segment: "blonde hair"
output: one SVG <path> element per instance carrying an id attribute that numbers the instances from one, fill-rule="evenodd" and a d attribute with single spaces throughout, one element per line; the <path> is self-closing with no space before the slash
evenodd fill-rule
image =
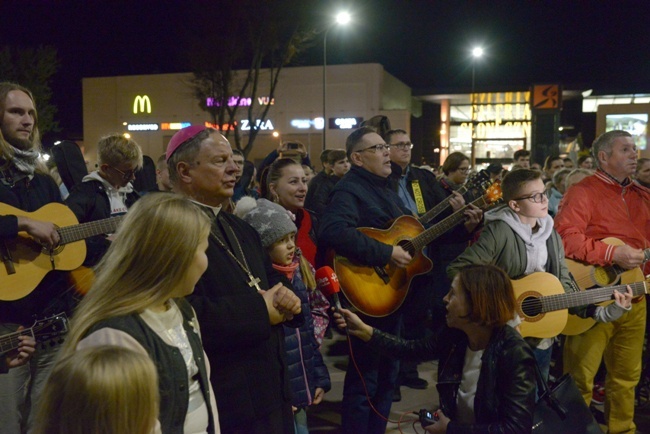
<path id="1" fill-rule="evenodd" d="M 39 406 L 35 432 L 39 434 L 137 434 L 153 432 L 159 411 L 158 375 L 153 362 L 148 356 L 123 347 L 109 346 L 101 346 L 80 350 L 58 360 L 44 388 Z"/>
<path id="2" fill-rule="evenodd" d="M 115 240 L 98 266 L 95 282 L 76 310 L 69 333 L 61 351 L 65 355 L 74 352 L 79 341 L 84 338 L 92 326 L 105 319 L 137 313 L 151 306 L 162 303 L 173 297 L 178 286 L 182 284 L 199 244 L 210 234 L 210 221 L 205 213 L 197 206 L 181 195 L 170 193 L 151 193 L 142 198 L 131 208 L 118 229 Z M 170 241 L 170 234 L 179 234 Z"/>
<path id="3" fill-rule="evenodd" d="M 141 168 L 143 164 L 143 155 L 140 147 L 135 141 L 120 134 L 115 133 L 101 137 L 97 145 L 98 157 L 98 165 L 106 164 L 113 167 L 125 162 L 132 162 L 136 163 L 137 167 Z"/>

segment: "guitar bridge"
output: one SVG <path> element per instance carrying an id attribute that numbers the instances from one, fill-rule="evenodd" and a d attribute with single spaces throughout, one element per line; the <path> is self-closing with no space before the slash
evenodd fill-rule
<path id="1" fill-rule="evenodd" d="M 377 266 L 373 267 L 378 276 L 381 278 L 384 283 L 384 284 L 388 284 L 390 281 L 390 277 L 383 267 L 382 267 Z"/>

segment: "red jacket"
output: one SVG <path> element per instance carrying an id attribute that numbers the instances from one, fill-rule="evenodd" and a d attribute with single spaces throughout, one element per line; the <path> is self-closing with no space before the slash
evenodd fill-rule
<path id="1" fill-rule="evenodd" d="M 555 228 L 561 236 L 565 247 L 566 257 L 583 261 L 590 264 L 603 266 L 611 264 L 615 247 L 599 241 L 605 238 L 612 237 L 618 238 L 631 247 L 645 249 L 650 247 L 650 190 L 634 181 L 623 186 L 600 170 L 593 175 L 586 178 L 568 189 L 561 202 L 559 211 L 555 219 Z M 650 273 L 650 263 L 646 263 L 644 274 Z"/>

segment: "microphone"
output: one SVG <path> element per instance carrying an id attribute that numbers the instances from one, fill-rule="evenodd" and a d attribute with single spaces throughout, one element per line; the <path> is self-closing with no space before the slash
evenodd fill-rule
<path id="1" fill-rule="evenodd" d="M 338 278 L 333 269 L 327 265 L 317 270 L 315 276 L 318 287 L 324 295 L 332 299 L 337 310 L 341 310 L 341 305 L 338 293 L 340 290 L 340 286 Z"/>

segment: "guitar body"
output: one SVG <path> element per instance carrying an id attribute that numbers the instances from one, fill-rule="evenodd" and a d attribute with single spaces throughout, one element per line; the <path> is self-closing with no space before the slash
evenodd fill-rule
<path id="1" fill-rule="evenodd" d="M 619 284 L 627 284 L 644 281 L 644 276 L 642 271 L 639 267 L 625 271 L 614 265 L 604 267 L 591 265 L 570 259 L 566 259 L 566 263 L 576 282 L 581 290 L 588 290 L 592 288 L 604 287 Z M 569 336 L 581 334 L 585 332 L 595 325 L 596 321 L 590 318 L 582 318 L 576 315 L 570 315 L 566 326 L 562 333 Z M 624 242 L 616 238 L 606 238 L 601 241 L 611 245 L 624 245 Z M 598 304 L 604 306 L 611 303 L 611 301 Z"/>
<path id="2" fill-rule="evenodd" d="M 512 281 L 518 313 L 522 321 L 520 325 L 520 332 L 523 337 L 550 338 L 557 336 L 563 331 L 567 322 L 567 318 L 574 315 L 569 315 L 567 309 L 548 311 L 544 312 L 543 306 L 539 302 L 540 297 L 565 294 L 564 288 L 558 278 L 549 273 L 537 272 L 520 279 Z"/>
<path id="3" fill-rule="evenodd" d="M 421 251 L 411 252 L 413 259 L 406 268 L 399 268 L 389 264 L 383 268 L 390 279 L 389 283 L 384 283 L 373 267 L 356 263 L 344 257 L 338 255 L 334 256 L 334 269 L 340 282 L 342 291 L 353 306 L 365 314 L 374 317 L 384 317 L 396 311 L 402 304 L 406 298 L 411 281 L 415 276 L 426 273 L 432 269 L 432 263 Z M 401 216 L 386 231 L 372 228 L 359 228 L 358 230 L 374 240 L 391 245 L 398 245 L 402 242 L 410 240 L 424 231 L 423 227 L 413 216 Z"/>
<path id="4" fill-rule="evenodd" d="M 51 254 L 25 232 L 20 232 L 18 238 L 2 240 L 11 256 L 16 273 L 10 274 L 4 263 L 0 263 L 0 300 L 5 301 L 17 300 L 26 296 L 34 290 L 48 272 L 54 270 L 70 271 L 81 266 L 86 256 L 86 245 L 83 240 L 58 246 Z M 32 219 L 52 222 L 59 227 L 69 226 L 78 224 L 77 218 L 67 206 L 57 203 L 50 203 L 31 213 L 23 211 L 5 204 L 0 204 L 0 215 L 12 215 L 28 217 Z"/>

